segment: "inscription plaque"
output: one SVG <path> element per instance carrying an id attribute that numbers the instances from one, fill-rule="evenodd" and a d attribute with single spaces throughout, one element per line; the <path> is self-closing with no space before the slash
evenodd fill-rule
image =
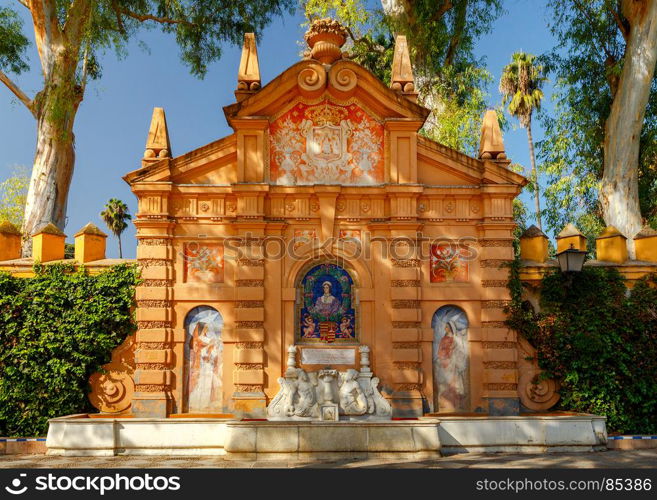
<path id="1" fill-rule="evenodd" d="M 355 365 L 356 350 L 351 348 L 347 349 L 323 348 L 303 348 L 301 351 L 301 363 L 309 365 Z"/>

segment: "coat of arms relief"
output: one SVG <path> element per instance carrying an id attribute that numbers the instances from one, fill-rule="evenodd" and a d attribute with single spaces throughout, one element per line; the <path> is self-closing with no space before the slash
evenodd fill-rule
<path id="1" fill-rule="evenodd" d="M 328 184 L 367 185 L 384 183 L 383 160 L 383 127 L 369 116 L 358 106 L 354 104 L 343 106 L 325 101 L 316 105 L 298 104 L 271 124 L 270 135 L 271 139 L 271 179 L 273 183 L 281 185 Z"/>

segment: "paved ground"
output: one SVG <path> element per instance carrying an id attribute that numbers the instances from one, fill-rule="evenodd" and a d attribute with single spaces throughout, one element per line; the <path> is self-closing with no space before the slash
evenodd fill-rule
<path id="1" fill-rule="evenodd" d="M 465 454 L 442 458 L 416 462 L 385 460 L 342 460 L 317 462 L 277 461 L 227 461 L 219 457 L 180 457 L 160 456 L 156 457 L 122 456 L 101 458 L 93 457 L 57 457 L 41 455 L 10 455 L 0 456 L 0 468 L 362 468 L 542 468 L 657 468 L 657 449 L 627 451 L 608 451 L 604 452 L 530 455 L 508 454 Z"/>

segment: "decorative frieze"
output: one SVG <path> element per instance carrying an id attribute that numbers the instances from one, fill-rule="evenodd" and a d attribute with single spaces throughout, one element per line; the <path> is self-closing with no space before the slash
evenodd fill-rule
<path id="1" fill-rule="evenodd" d="M 173 281 L 171 280 L 163 280 L 149 279 L 145 279 L 140 282 L 139 286 L 142 287 L 168 287 L 173 286 Z"/>
<path id="2" fill-rule="evenodd" d="M 492 288 L 496 287 L 505 288 L 508 286 L 508 281 L 504 280 L 482 280 L 481 282 L 483 287 L 486 288 Z"/>
<path id="3" fill-rule="evenodd" d="M 489 300 L 485 301 L 481 301 L 481 309 L 503 309 L 506 307 L 510 306 L 511 302 L 510 300 Z"/>
<path id="4" fill-rule="evenodd" d="M 137 300 L 137 306 L 141 308 L 167 308 L 172 306 L 172 302 L 167 300 Z"/>
<path id="5" fill-rule="evenodd" d="M 139 330 L 151 329 L 155 329 L 170 328 L 172 323 L 169 321 L 138 321 L 137 324 Z"/>
<path id="6" fill-rule="evenodd" d="M 516 391 L 517 389 L 517 384 L 507 383 L 488 383 L 490 384 L 485 384 L 486 389 L 489 391 Z"/>
<path id="7" fill-rule="evenodd" d="M 484 369 L 517 369 L 517 363 L 510 361 L 489 361 L 484 363 Z"/>
<path id="8" fill-rule="evenodd" d="M 508 267 L 510 261 L 502 259 L 485 259 L 480 261 L 480 268 L 493 268 L 497 269 L 499 268 Z"/>
<path id="9" fill-rule="evenodd" d="M 264 280 L 236 280 L 235 283 L 236 287 L 263 287 L 264 285 Z"/>
<path id="10" fill-rule="evenodd" d="M 405 268 L 418 267 L 420 264 L 420 260 L 416 259 L 391 259 L 391 260 L 393 267 Z"/>
<path id="11" fill-rule="evenodd" d="M 515 349 L 518 347 L 517 346 L 516 342 L 483 342 L 481 346 L 485 349 Z"/>
<path id="12" fill-rule="evenodd" d="M 163 267 L 168 265 L 170 261 L 165 259 L 139 259 L 138 262 L 139 266 L 144 269 L 146 268 L 159 267 Z"/>
<path id="13" fill-rule="evenodd" d="M 418 287 L 422 286 L 420 280 L 392 280 L 391 283 L 391 287 L 401 288 L 410 287 Z"/>

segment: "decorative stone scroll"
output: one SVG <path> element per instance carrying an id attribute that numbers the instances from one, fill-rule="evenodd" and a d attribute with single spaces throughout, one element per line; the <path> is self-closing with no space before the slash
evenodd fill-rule
<path id="1" fill-rule="evenodd" d="M 524 338 L 518 338 L 518 344 L 519 352 L 518 356 L 519 362 L 519 369 L 518 392 L 521 403 L 528 409 L 534 411 L 545 411 L 550 409 L 557 403 L 560 398 L 558 391 L 560 386 L 558 381 L 553 379 L 546 379 L 541 377 L 542 370 L 538 366 L 535 349 Z"/>
<path id="2" fill-rule="evenodd" d="M 366 345 L 359 348 L 362 368 L 360 372 L 354 369 L 348 369 L 344 373 L 328 367 L 318 371 L 308 372 L 296 366 L 296 346 L 292 345 L 288 349 L 288 364 L 285 376 L 278 379 L 281 388 L 267 408 L 268 420 L 313 420 L 336 421 L 341 417 L 348 420 L 389 420 L 392 416 L 392 407 L 378 390 L 379 380 L 369 369 L 369 349 Z"/>
<path id="3" fill-rule="evenodd" d="M 301 94 L 307 97 L 313 97 L 322 93 L 326 86 L 327 76 L 325 69 L 320 64 L 314 63 L 308 63 L 304 69 L 300 71 L 297 77 L 297 81 Z"/>
<path id="4" fill-rule="evenodd" d="M 337 96 L 335 97 L 347 97 L 351 95 L 357 86 L 358 80 L 356 73 L 351 69 L 343 65 L 343 63 L 338 63 L 332 67 L 328 73 L 329 83 L 329 90 Z"/>
<path id="5" fill-rule="evenodd" d="M 92 390 L 88 397 L 93 406 L 103 413 L 119 413 L 128 410 L 135 390 L 134 375 L 135 364 L 134 357 L 135 346 L 134 342 L 135 336 L 130 334 L 123 343 L 112 352 L 112 361 L 102 366 L 103 371 L 92 374 L 89 380 Z"/>

